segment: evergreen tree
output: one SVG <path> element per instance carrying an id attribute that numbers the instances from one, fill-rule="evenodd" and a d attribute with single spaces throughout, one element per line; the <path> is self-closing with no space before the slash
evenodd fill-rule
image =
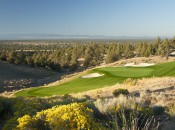
<path id="1" fill-rule="evenodd" d="M 165 47 L 164 46 L 166 58 L 168 59 L 168 58 L 170 51 L 170 43 L 167 38 L 166 40 L 165 38 L 165 41 L 163 43 Z"/>
<path id="2" fill-rule="evenodd" d="M 153 50 L 154 54 L 159 55 L 160 53 L 161 52 L 157 52 L 159 51 L 157 50 L 161 48 L 159 47 L 161 44 L 162 43 L 160 38 L 159 36 L 154 44 L 154 52 Z"/>
<path id="3" fill-rule="evenodd" d="M 86 66 L 87 66 L 91 65 L 92 61 L 93 48 L 91 46 L 87 46 L 86 51 L 85 49 L 84 61 L 83 65 Z"/>
<path id="4" fill-rule="evenodd" d="M 8 52 L 7 58 L 7 62 L 12 63 L 16 62 L 15 61 L 16 54 L 14 50 L 12 51 L 9 53 Z"/>
<path id="5" fill-rule="evenodd" d="M 132 50 L 132 46 L 130 44 L 126 44 L 125 47 L 124 54 L 126 59 L 127 58 L 133 57 L 134 54 L 133 54 Z"/>
<path id="6" fill-rule="evenodd" d="M 149 57 L 152 53 L 152 48 L 151 44 L 148 44 L 144 55 L 145 57 Z"/>

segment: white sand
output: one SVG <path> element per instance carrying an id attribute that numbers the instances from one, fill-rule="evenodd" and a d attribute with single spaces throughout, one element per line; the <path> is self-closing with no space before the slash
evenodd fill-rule
<path id="1" fill-rule="evenodd" d="M 81 78 L 91 78 L 103 76 L 105 74 L 93 73 L 91 74 L 82 76 Z"/>
<path id="2" fill-rule="evenodd" d="M 124 65 L 126 67 L 136 65 L 133 63 L 128 63 Z"/>
<path id="3" fill-rule="evenodd" d="M 154 63 L 142 63 L 136 64 L 132 63 L 128 63 L 123 66 L 128 67 L 128 66 L 135 67 L 143 67 L 152 66 L 156 64 Z"/>

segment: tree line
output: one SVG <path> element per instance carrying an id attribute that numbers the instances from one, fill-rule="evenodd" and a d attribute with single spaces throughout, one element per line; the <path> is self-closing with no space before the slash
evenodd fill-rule
<path id="1" fill-rule="evenodd" d="M 78 66 L 89 67 L 96 66 L 105 63 L 111 63 L 123 59 L 131 58 L 136 57 L 148 57 L 152 55 L 167 56 L 167 59 L 171 49 L 175 48 L 175 39 L 166 39 L 162 40 L 158 37 L 155 41 L 141 41 L 127 42 L 129 41 L 121 42 L 113 41 L 107 42 L 91 41 L 85 42 L 75 41 L 71 43 L 65 41 L 65 44 L 58 42 L 52 43 L 45 41 L 44 44 L 39 43 L 31 44 L 5 44 L 1 44 L 0 53 L 0 61 L 4 61 L 10 63 L 20 65 L 28 65 L 32 67 L 42 67 L 56 71 L 60 71 L 66 69 L 72 70 L 76 70 Z"/>

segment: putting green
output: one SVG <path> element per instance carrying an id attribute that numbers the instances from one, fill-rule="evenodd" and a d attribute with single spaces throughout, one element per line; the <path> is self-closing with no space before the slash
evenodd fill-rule
<path id="1" fill-rule="evenodd" d="M 175 76 L 175 62 L 170 62 L 166 63 L 158 64 L 157 65 L 146 67 L 107 67 L 95 69 L 91 70 L 93 71 L 88 72 L 88 74 L 95 73 L 105 74 L 103 76 L 92 78 L 78 78 L 73 80 L 57 86 L 47 87 L 42 87 L 34 88 L 26 90 L 21 91 L 15 94 L 17 96 L 37 96 L 39 97 L 48 96 L 60 94 L 64 94 L 75 93 L 89 90 L 104 87 L 111 86 L 117 84 L 115 83 L 120 83 L 127 79 L 127 78 L 131 78 L 136 79 L 144 77 L 151 77 L 155 76 L 156 77 L 171 76 Z"/>

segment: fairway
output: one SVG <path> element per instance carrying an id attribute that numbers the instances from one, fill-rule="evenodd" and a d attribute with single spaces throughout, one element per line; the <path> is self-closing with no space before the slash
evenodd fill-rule
<path id="1" fill-rule="evenodd" d="M 87 73 L 88 74 L 95 73 L 104 74 L 103 76 L 92 78 L 82 78 L 80 77 L 73 80 L 65 83 L 58 86 L 46 87 L 42 87 L 34 88 L 26 90 L 21 91 L 17 93 L 16 92 L 16 96 L 39 96 L 37 97 L 50 96 L 60 94 L 64 94 L 75 93 L 89 90 L 99 88 L 115 85 L 117 83 L 121 83 L 127 79 L 127 78 L 138 79 L 144 77 L 160 77 L 167 76 L 172 77 L 170 76 L 175 76 L 175 62 L 169 62 L 167 63 L 157 64 L 157 65 L 146 67 L 106 67 L 102 68 L 94 69 Z"/>

